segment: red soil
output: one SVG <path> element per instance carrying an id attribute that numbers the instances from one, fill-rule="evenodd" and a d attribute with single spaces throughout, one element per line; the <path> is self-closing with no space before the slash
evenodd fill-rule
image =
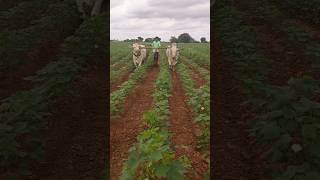
<path id="1" fill-rule="evenodd" d="M 119 89 L 121 84 L 125 82 L 129 79 L 131 73 L 132 72 L 128 73 L 121 77 L 120 80 L 110 85 L 111 87 L 110 86 L 110 91 L 111 93 Z"/>
<path id="2" fill-rule="evenodd" d="M 212 136 L 211 143 L 211 155 L 213 171 L 211 173 L 211 178 L 221 180 L 262 180 L 262 167 L 264 166 L 264 162 L 260 158 L 260 150 L 253 142 L 248 133 L 248 120 L 250 120 L 252 116 L 248 108 L 240 105 L 245 98 L 241 92 L 240 83 L 232 76 L 231 63 L 224 59 L 221 53 L 222 48 L 219 42 L 214 38 L 215 45 L 214 48 L 213 66 L 212 85 L 211 93 L 213 106 L 212 107 L 212 127 L 211 132 Z"/>
<path id="3" fill-rule="evenodd" d="M 196 82 L 195 87 L 195 88 L 199 88 L 207 83 L 206 82 L 206 81 L 198 71 L 196 71 L 196 69 L 191 66 L 188 66 L 191 71 L 191 75 L 193 80 Z"/>
<path id="4" fill-rule="evenodd" d="M 170 110 L 171 113 L 170 118 L 170 125 L 169 129 L 171 133 L 173 133 L 171 142 L 175 147 L 175 151 L 178 158 L 184 155 L 190 159 L 192 163 L 192 168 L 195 172 L 195 174 L 191 173 L 188 173 L 188 179 L 198 180 L 202 180 L 204 177 L 204 175 L 208 169 L 208 164 L 205 159 L 200 152 L 196 150 L 197 142 L 197 136 L 199 132 L 199 128 L 193 121 L 192 117 L 192 113 L 187 104 L 187 98 L 183 89 L 180 81 L 176 73 L 172 73 L 173 83 L 173 90 L 172 95 L 169 100 Z"/>
<path id="5" fill-rule="evenodd" d="M 144 130 L 143 128 L 142 117 L 144 112 L 152 108 L 153 100 L 152 95 L 154 91 L 154 84 L 159 72 L 159 67 L 153 67 L 147 74 L 145 78 L 137 85 L 133 92 L 129 94 L 126 100 L 124 107 L 125 111 L 116 118 L 112 118 L 110 124 L 110 176 L 111 180 L 118 180 L 121 173 L 123 164 L 128 157 L 128 150 L 133 146 L 136 141 L 137 135 Z"/>

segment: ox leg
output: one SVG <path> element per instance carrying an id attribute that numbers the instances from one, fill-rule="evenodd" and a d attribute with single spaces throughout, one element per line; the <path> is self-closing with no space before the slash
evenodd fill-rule
<path id="1" fill-rule="evenodd" d="M 141 65 L 143 60 L 142 59 L 139 63 L 139 68 Z"/>

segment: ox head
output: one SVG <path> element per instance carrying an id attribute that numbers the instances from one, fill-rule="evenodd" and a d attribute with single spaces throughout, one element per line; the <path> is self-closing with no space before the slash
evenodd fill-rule
<path id="1" fill-rule="evenodd" d="M 171 53 L 173 58 L 176 58 L 178 49 L 177 50 L 177 46 L 176 43 L 172 43 L 171 46 Z"/>
<path id="2" fill-rule="evenodd" d="M 140 45 L 137 43 L 135 43 L 132 45 L 133 49 L 133 54 L 138 57 L 138 55 L 139 57 L 141 53 L 140 49 Z"/>

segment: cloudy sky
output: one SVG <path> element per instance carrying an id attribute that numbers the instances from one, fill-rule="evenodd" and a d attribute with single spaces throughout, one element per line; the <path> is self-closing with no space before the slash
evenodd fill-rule
<path id="1" fill-rule="evenodd" d="M 139 36 L 143 37 L 143 38 L 159 36 L 163 40 L 168 41 L 172 35 L 177 37 L 182 33 L 189 33 L 194 39 L 199 41 L 201 37 L 205 37 L 208 41 L 210 38 L 210 0 L 111 0 L 111 7 L 110 12 L 111 16 L 110 23 L 110 30 L 111 39 L 115 39 L 120 40 L 137 38 Z"/>

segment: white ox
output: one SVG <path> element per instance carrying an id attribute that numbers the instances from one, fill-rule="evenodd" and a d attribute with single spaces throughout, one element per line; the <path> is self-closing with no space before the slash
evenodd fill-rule
<path id="1" fill-rule="evenodd" d="M 176 43 L 172 43 L 172 44 L 168 46 L 166 50 L 166 54 L 168 58 L 169 68 L 173 70 L 174 72 L 175 70 L 175 66 L 177 62 L 179 55 L 179 49 L 177 47 Z"/>
<path id="2" fill-rule="evenodd" d="M 145 45 L 140 45 L 137 43 L 135 43 L 132 45 L 133 49 L 133 62 L 135 66 L 136 67 L 141 66 L 141 65 L 146 59 L 147 53 L 146 55 L 146 50 Z"/>

